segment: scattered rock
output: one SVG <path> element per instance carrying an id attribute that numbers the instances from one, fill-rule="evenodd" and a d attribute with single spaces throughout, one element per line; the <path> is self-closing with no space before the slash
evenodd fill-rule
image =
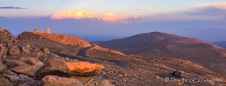
<path id="1" fill-rule="evenodd" d="M 50 52 L 48 48 L 44 47 L 45 48 L 41 48 L 41 51 L 47 54 L 50 54 Z"/>
<path id="2" fill-rule="evenodd" d="M 20 74 L 18 75 L 5 75 L 5 79 L 6 77 L 10 82 L 11 83 L 15 86 L 18 86 L 20 84 L 27 83 L 34 82 L 33 78 L 29 77 L 28 75 Z"/>
<path id="3" fill-rule="evenodd" d="M 172 74 L 173 76 L 182 77 L 184 76 L 184 71 L 180 70 L 175 70 Z"/>
<path id="4" fill-rule="evenodd" d="M 48 61 L 46 65 L 39 70 L 35 72 L 35 79 L 41 79 L 47 75 L 53 75 L 64 76 L 68 77 L 71 76 L 67 73 L 69 70 L 67 67 L 67 66 L 63 60 L 59 59 L 52 59 Z"/>
<path id="5" fill-rule="evenodd" d="M 7 65 L 8 69 L 14 68 L 20 66 L 29 65 L 21 61 L 17 60 L 3 60 L 3 63 Z"/>
<path id="6" fill-rule="evenodd" d="M 21 51 L 29 54 L 30 52 L 30 47 L 28 46 L 23 46 L 19 48 L 21 49 Z"/>
<path id="7" fill-rule="evenodd" d="M 19 40 L 15 39 L 15 37 L 11 34 L 12 33 L 7 30 L 3 30 L 5 31 L 0 31 L 0 42 L 3 43 L 17 43 L 18 41 Z"/>
<path id="8" fill-rule="evenodd" d="M 0 62 L 0 77 L 4 76 L 4 74 L 7 68 L 7 65 L 2 64 L 2 62 Z"/>
<path id="9" fill-rule="evenodd" d="M 20 60 L 21 61 L 27 64 L 32 65 L 38 65 L 43 66 L 44 64 L 38 59 L 34 57 L 21 57 Z"/>
<path id="10" fill-rule="evenodd" d="M 11 47 L 8 52 L 9 55 L 16 55 L 20 54 L 20 49 L 16 46 L 12 47 Z"/>
<path id="11" fill-rule="evenodd" d="M 0 78 L 0 86 L 13 86 L 8 80 L 4 78 Z"/>
<path id="12" fill-rule="evenodd" d="M 5 47 L 1 44 L 0 45 L 0 58 L 6 58 L 7 56 L 6 57 L 7 53 L 7 48 Z"/>
<path id="13" fill-rule="evenodd" d="M 115 86 L 111 84 L 109 80 L 102 80 L 100 84 L 100 86 Z"/>
<path id="14" fill-rule="evenodd" d="M 50 34 L 51 34 L 50 28 L 47 28 L 45 33 Z"/>
<path id="15" fill-rule="evenodd" d="M 43 86 L 84 86 L 80 81 L 76 79 L 63 77 L 53 76 L 45 76 L 41 81 L 40 85 Z"/>

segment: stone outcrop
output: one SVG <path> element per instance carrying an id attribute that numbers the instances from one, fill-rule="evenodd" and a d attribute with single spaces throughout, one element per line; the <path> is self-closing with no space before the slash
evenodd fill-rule
<path id="1" fill-rule="evenodd" d="M 76 37 L 63 34 L 52 34 L 38 33 L 24 32 L 17 37 L 21 40 L 33 39 L 32 40 L 36 39 L 40 39 L 40 38 L 44 39 L 48 39 L 52 41 L 58 42 L 63 44 L 67 44 L 75 46 L 79 45 L 83 47 L 88 47 L 92 46 L 90 43 L 80 38 Z"/>
<path id="2" fill-rule="evenodd" d="M 47 28 L 45 32 L 45 33 L 50 34 L 51 34 L 50 28 Z"/>
<path id="3" fill-rule="evenodd" d="M 96 64 L 92 64 L 87 62 L 67 62 L 66 64 L 68 67 L 70 71 L 75 71 L 81 73 L 85 73 L 89 72 L 96 71 L 100 70 L 104 68 L 104 66 Z"/>
<path id="4" fill-rule="evenodd" d="M 4 60 L 3 63 L 7 65 L 9 68 L 15 72 L 25 74 L 30 76 L 34 76 L 34 73 L 44 65 L 43 63 L 36 58 L 32 57 L 22 57 L 18 60 Z"/>
<path id="5" fill-rule="evenodd" d="M 7 30 L 2 30 L 4 31 L 0 31 L 0 43 L 14 43 L 18 42 L 17 38 L 16 40 L 15 37 L 11 34 L 12 33 Z"/>
<path id="6" fill-rule="evenodd" d="M 36 29 L 32 32 L 35 33 L 39 33 L 41 32 L 37 29 Z"/>
<path id="7" fill-rule="evenodd" d="M 76 79 L 63 77 L 55 76 L 48 76 L 50 75 L 46 76 L 42 79 L 40 84 L 38 85 L 43 86 L 84 86 L 80 81 Z"/>

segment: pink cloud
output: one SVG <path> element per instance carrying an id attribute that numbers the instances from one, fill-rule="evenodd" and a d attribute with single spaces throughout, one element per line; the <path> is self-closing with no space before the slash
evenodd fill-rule
<path id="1" fill-rule="evenodd" d="M 67 18 L 78 19 L 90 18 L 88 19 L 96 19 L 104 21 L 121 21 L 119 22 L 127 21 L 127 20 L 132 18 L 135 19 L 138 17 L 136 16 L 132 17 L 124 16 L 120 16 L 110 13 L 105 13 L 101 15 L 88 12 L 89 11 L 78 11 L 76 12 L 71 11 L 67 12 L 64 12 L 60 14 L 54 14 L 50 16 L 50 18 L 55 19 L 63 19 Z"/>

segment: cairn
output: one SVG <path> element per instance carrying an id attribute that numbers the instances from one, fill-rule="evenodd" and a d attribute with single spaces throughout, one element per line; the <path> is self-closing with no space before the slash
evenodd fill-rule
<path id="1" fill-rule="evenodd" d="M 50 28 L 47 28 L 45 33 L 50 34 L 51 34 Z"/>

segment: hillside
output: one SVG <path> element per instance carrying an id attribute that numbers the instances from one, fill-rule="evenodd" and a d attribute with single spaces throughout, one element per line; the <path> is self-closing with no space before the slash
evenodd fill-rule
<path id="1" fill-rule="evenodd" d="M 133 36 L 121 39 L 120 39 L 96 43 L 99 45 L 108 48 L 112 49 L 119 50 L 127 54 L 133 54 L 147 56 L 153 56 L 151 55 L 160 56 L 172 57 L 176 58 L 188 60 L 195 62 L 214 71 L 223 73 L 226 72 L 226 68 L 225 70 L 226 65 L 225 60 L 226 62 L 225 56 L 226 58 L 226 50 L 222 48 L 207 42 L 199 40 L 192 38 L 181 37 L 176 35 L 164 33 L 156 32 L 153 32 L 149 33 L 140 34 Z M 123 47 L 121 49 L 121 46 L 125 46 Z"/>
<path id="2" fill-rule="evenodd" d="M 103 48 L 95 44 L 89 44 L 92 46 L 85 46 L 78 43 L 72 43 L 74 44 L 66 43 L 61 43 L 62 41 L 51 40 L 51 38 L 56 38 L 59 36 L 57 34 L 45 33 L 40 34 L 48 34 L 48 36 L 39 35 L 35 32 L 24 32 L 20 34 L 18 38 L 14 38 L 10 32 L 6 30 L 2 30 L 0 33 L 1 36 L 4 36 L 0 42 L 0 86 L 125 86 L 163 86 L 190 85 L 194 86 L 211 85 L 225 85 L 226 77 L 205 67 L 190 61 L 181 59 L 158 56 L 150 56 L 146 57 L 137 55 L 127 55 L 117 51 L 106 48 Z M 200 79 L 212 79 L 223 80 L 221 81 L 201 83 L 181 82 L 166 82 L 164 78 L 172 78 L 183 79 L 181 78 L 191 79 L 195 78 Z M 184 71 L 184 77 L 176 77 L 171 75 L 172 72 L 179 69 Z M 72 37 L 70 41 L 74 41 L 78 42 L 82 41 L 76 37 Z M 63 39 L 69 37 L 68 35 L 63 35 Z M 83 41 L 85 43 L 89 42 Z"/>
<path id="3" fill-rule="evenodd" d="M 214 44 L 221 47 L 226 48 L 226 41 L 221 41 L 220 42 L 216 42 L 212 43 Z"/>

